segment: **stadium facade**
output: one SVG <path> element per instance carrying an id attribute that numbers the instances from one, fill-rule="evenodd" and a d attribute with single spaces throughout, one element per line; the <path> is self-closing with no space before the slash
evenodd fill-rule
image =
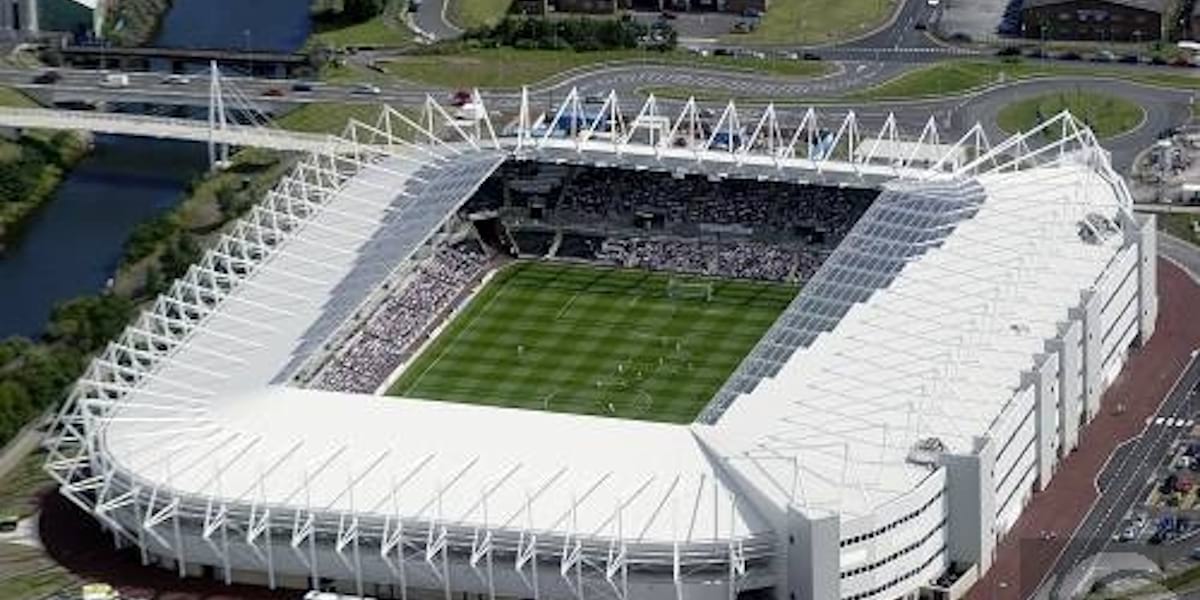
<path id="1" fill-rule="evenodd" d="M 934 588 L 956 598 L 991 564 L 997 544 L 1079 438 L 1129 354 L 1154 333 L 1157 300 L 1154 221 L 1133 215 L 1129 193 L 1090 131 L 1064 113 L 1030 132 L 991 147 L 978 125 L 954 144 L 939 144 L 934 120 L 916 140 L 901 138 L 891 117 L 876 137 L 861 136 L 853 113 L 819 127 L 813 110 L 788 130 L 773 109 L 740 113 L 732 104 L 709 126 L 693 102 L 669 118 L 651 98 L 634 117 L 623 116 L 614 95 L 586 120 L 574 92 L 555 111 L 534 119 L 524 103 L 512 135 L 495 136 L 487 117 L 466 124 L 430 102 L 421 125 L 387 108 L 375 124 L 352 123 L 343 141 L 301 160 L 271 193 L 91 363 L 58 416 L 47 465 L 64 494 L 150 563 L 190 576 L 385 597 L 650 598 L 731 598 L 743 595 L 811 600 L 895 598 Z M 878 185 L 883 191 L 692 425 L 679 425 L 313 390 L 300 384 L 320 358 L 445 237 L 445 224 L 504 160 L 566 162 L 830 185 Z M 437 121 L 456 139 L 444 142 L 431 132 Z M 418 131 L 417 142 L 393 136 L 399 130 Z"/>

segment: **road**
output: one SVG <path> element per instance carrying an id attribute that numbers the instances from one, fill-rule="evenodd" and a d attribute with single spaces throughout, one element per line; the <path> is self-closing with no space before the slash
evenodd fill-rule
<path id="1" fill-rule="evenodd" d="M 1127 514 L 1149 491 L 1154 482 L 1156 469 L 1169 457 L 1169 450 L 1187 432 L 1187 428 L 1170 426 L 1168 419 L 1193 417 L 1200 408 L 1200 353 L 1194 355 L 1141 435 L 1115 451 L 1096 480 L 1100 494 L 1035 594 L 1035 598 L 1057 598 L 1055 583 L 1087 558 L 1108 549 L 1114 532 L 1119 531 Z M 1181 266 L 1196 280 L 1200 282 L 1200 249 L 1163 234 L 1159 238 L 1159 250 L 1163 256 Z"/>
<path id="2" fill-rule="evenodd" d="M 450 22 L 446 14 L 448 0 L 423 0 L 415 14 L 412 15 L 413 22 L 416 26 L 418 33 L 425 35 L 435 40 L 444 40 L 456 38 L 462 34 L 463 30 Z"/>
<path id="3" fill-rule="evenodd" d="M 727 97 L 736 97 L 741 107 L 759 105 L 770 98 L 793 98 L 796 104 L 777 108 L 789 119 L 796 119 L 810 100 L 820 104 L 821 110 L 834 118 L 852 109 L 861 116 L 867 132 L 881 124 L 889 112 L 895 114 L 903 131 L 914 136 L 931 116 L 936 116 L 945 138 L 960 135 L 977 122 L 984 125 L 992 142 L 1008 137 L 996 127 L 996 115 L 1010 102 L 1034 95 L 1097 86 L 1097 79 L 1083 76 L 1061 77 L 1009 82 L 960 96 L 889 102 L 851 102 L 836 99 L 891 79 L 914 67 L 912 62 L 835 61 L 833 73 L 817 78 L 789 78 L 760 73 L 655 64 L 602 65 L 566 71 L 529 87 L 536 108 L 553 109 L 573 87 L 588 95 L 605 95 L 610 89 L 618 92 L 625 109 L 636 112 L 646 91 L 655 89 L 694 90 L 713 98 L 701 103 L 719 108 Z M 0 68 L 0 84 L 20 88 L 49 102 L 92 101 L 178 105 L 207 106 L 209 98 L 208 78 L 194 78 L 186 84 L 164 84 L 161 73 L 130 73 L 130 87 L 119 89 L 100 88 L 98 74 L 93 71 L 61 70 L 62 80 L 52 85 L 33 85 L 31 70 Z M 352 85 L 319 83 L 309 92 L 293 92 L 288 81 L 252 78 L 228 78 L 245 97 L 266 112 L 279 112 L 297 104 L 317 102 L 382 103 L 411 106 L 423 102 L 427 94 L 447 99 L 451 89 L 401 81 L 380 86 L 380 94 L 366 94 Z M 1192 92 L 1147 86 L 1118 79 L 1106 79 L 1103 84 L 1106 91 L 1128 99 L 1145 108 L 1145 120 L 1132 132 L 1103 141 L 1118 169 L 1128 169 L 1137 153 L 1151 144 L 1164 131 L 1189 121 Z M 518 105 L 519 93 L 509 90 L 483 90 L 484 98 L 491 109 L 510 111 Z M 1104 70 L 1130 68 L 1146 74 L 1156 67 L 1105 64 Z M 897 21 L 904 20 L 911 6 L 925 8 L 924 3 L 909 3 Z M 887 31 L 863 39 L 861 44 L 877 43 L 875 36 L 886 36 Z M 662 105 L 668 111 L 680 102 L 663 100 Z M 1179 69 L 1161 68 L 1176 74 Z"/>

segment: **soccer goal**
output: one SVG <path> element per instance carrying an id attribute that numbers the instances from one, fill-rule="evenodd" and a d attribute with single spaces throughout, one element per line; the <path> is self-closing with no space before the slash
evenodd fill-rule
<path id="1" fill-rule="evenodd" d="M 712 282 L 689 280 L 681 278 L 672 277 L 668 280 L 667 291 L 667 297 L 676 299 L 711 301 L 713 294 L 714 287 Z"/>

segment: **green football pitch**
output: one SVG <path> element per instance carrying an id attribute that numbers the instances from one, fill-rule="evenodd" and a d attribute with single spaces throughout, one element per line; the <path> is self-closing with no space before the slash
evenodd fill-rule
<path id="1" fill-rule="evenodd" d="M 796 285 L 730 280 L 687 278 L 663 273 L 551 263 L 518 262 L 502 269 L 404 372 L 389 393 L 406 397 L 681 423 L 692 421 L 795 295 Z"/>

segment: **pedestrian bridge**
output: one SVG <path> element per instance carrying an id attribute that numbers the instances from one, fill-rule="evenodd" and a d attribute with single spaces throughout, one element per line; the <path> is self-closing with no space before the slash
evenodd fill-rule
<path id="1" fill-rule="evenodd" d="M 0 127 L 24 129 L 28 128 L 82 131 L 95 133 L 178 140 L 242 147 L 254 147 L 286 151 L 314 152 L 328 149 L 341 143 L 340 138 L 331 135 L 300 132 L 267 127 L 229 123 L 215 128 L 205 121 L 170 117 L 34 108 L 7 108 L 0 108 Z"/>

